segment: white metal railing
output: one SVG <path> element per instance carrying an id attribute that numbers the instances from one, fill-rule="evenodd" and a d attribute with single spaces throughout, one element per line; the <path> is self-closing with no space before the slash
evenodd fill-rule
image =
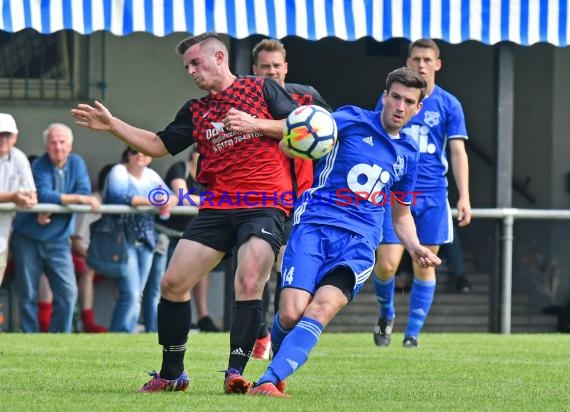
<path id="1" fill-rule="evenodd" d="M 516 219 L 570 220 L 570 210 L 542 210 L 507 208 L 498 208 L 496 209 L 472 209 L 472 218 L 493 219 L 502 219 L 503 230 L 502 235 L 502 277 L 501 281 L 502 285 L 501 305 L 502 311 L 500 333 L 505 334 L 511 333 L 512 281 L 513 240 L 513 226 Z M 30 209 L 20 208 L 11 203 L 0 204 L 0 212 L 18 211 L 27 212 L 78 213 L 89 213 L 93 212 L 89 205 L 72 205 L 40 204 Z M 124 214 L 129 213 L 158 213 L 158 209 L 150 206 L 140 207 L 133 207 L 125 205 L 103 205 L 96 213 Z M 192 215 L 197 214 L 199 208 L 192 206 L 176 206 L 171 211 L 172 215 L 185 214 Z M 452 209 L 453 216 L 457 216 L 457 211 Z"/>
<path id="2" fill-rule="evenodd" d="M 501 307 L 501 323 L 500 332 L 503 334 L 510 334 L 511 330 L 512 286 L 513 241 L 514 243 L 513 228 L 515 219 L 537 219 L 560 220 L 570 220 L 570 210 L 560 209 L 549 210 L 539 209 L 541 210 L 509 208 L 498 208 L 496 209 L 472 209 L 472 217 L 479 218 L 502 219 L 502 264 L 501 262 L 502 274 L 501 282 L 502 286 Z M 453 209 L 453 215 L 457 216 L 457 211 Z"/>
<path id="3" fill-rule="evenodd" d="M 0 204 L 0 212 L 7 212 L 11 211 L 26 212 L 69 213 L 89 213 L 112 214 L 143 213 L 149 213 L 158 214 L 158 208 L 149 206 L 134 207 L 126 205 L 117 205 L 103 204 L 97 211 L 93 211 L 90 205 L 81 205 L 75 204 L 69 205 L 47 204 L 39 204 L 31 208 L 21 208 L 12 203 Z M 171 214 L 183 214 L 193 215 L 197 214 L 198 208 L 194 206 L 178 206 L 171 209 Z"/>

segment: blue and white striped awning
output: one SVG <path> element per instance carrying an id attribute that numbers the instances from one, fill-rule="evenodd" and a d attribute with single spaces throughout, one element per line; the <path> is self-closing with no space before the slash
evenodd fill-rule
<path id="1" fill-rule="evenodd" d="M 276 38 L 293 35 L 312 40 L 333 36 L 350 41 L 369 35 L 380 42 L 397 36 L 412 40 L 422 37 L 431 37 L 453 43 L 475 40 L 488 44 L 510 41 L 523 45 L 545 42 L 564 47 L 569 44 L 570 30 L 569 0 L 0 0 L 0 30 L 14 32 L 28 27 L 43 33 L 50 33 L 64 29 L 71 29 L 83 34 L 104 30 L 120 36 L 136 32 L 148 32 L 160 37 L 175 32 L 200 33 L 206 31 L 216 31 L 237 38 L 243 38 L 253 34 L 261 34 Z"/>

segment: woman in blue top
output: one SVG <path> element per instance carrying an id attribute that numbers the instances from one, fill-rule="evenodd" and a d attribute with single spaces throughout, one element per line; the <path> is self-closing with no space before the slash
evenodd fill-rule
<path id="1" fill-rule="evenodd" d="M 139 317 L 141 308 L 140 301 L 148 276 L 156 243 L 156 233 L 154 227 L 154 215 L 150 213 L 125 215 L 125 225 L 129 247 L 129 254 L 127 266 L 127 275 L 119 280 L 118 286 L 119 296 L 111 320 L 110 331 L 134 333 Z M 104 202 L 110 204 L 125 204 L 133 206 L 153 206 L 148 197 L 151 190 L 161 187 L 166 188 L 167 186 L 156 172 L 148 167 L 153 159 L 128 147 L 122 154 L 121 163 L 114 166 L 107 179 L 105 191 Z M 176 204 L 177 200 L 172 194 L 167 204 L 161 207 L 161 213 L 167 212 Z"/>

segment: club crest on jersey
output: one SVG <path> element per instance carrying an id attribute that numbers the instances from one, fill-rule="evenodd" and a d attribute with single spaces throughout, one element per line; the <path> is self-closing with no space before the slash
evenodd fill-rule
<path id="1" fill-rule="evenodd" d="M 393 164 L 393 168 L 395 175 L 399 177 L 404 175 L 404 158 L 401 156 L 397 156 L 396 162 Z"/>
<path id="2" fill-rule="evenodd" d="M 426 111 L 424 115 L 424 123 L 430 126 L 431 127 L 438 125 L 440 121 L 440 113 L 438 112 L 430 111 Z"/>

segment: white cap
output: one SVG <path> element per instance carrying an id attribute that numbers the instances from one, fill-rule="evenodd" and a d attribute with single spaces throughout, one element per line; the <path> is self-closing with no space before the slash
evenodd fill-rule
<path id="1" fill-rule="evenodd" d="M 15 120 L 12 115 L 3 113 L 0 113 L 0 132 L 18 133 L 18 131 Z"/>

